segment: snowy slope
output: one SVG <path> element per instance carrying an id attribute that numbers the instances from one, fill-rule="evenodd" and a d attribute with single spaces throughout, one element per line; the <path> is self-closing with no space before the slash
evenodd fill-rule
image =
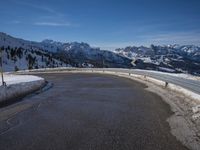
<path id="1" fill-rule="evenodd" d="M 9 48 L 8 52 L 11 49 L 23 48 L 21 49 L 26 50 L 33 52 L 34 51 L 39 51 L 43 53 L 47 53 L 49 56 L 52 52 L 53 53 L 59 61 L 55 60 L 56 64 L 57 65 L 51 64 L 50 66 L 45 64 L 44 65 L 45 61 L 38 61 L 42 59 L 40 56 L 31 56 L 36 58 L 37 61 L 31 69 L 33 68 L 50 67 L 62 66 L 64 61 L 65 63 L 65 67 L 67 63 L 71 66 L 80 67 L 131 67 L 131 60 L 125 57 L 119 55 L 113 52 L 100 50 L 99 48 L 92 48 L 89 44 L 85 43 L 72 42 L 66 43 L 57 42 L 52 40 L 45 40 L 41 42 L 36 42 L 15 38 L 4 33 L 0 33 L 0 46 L 2 46 L 5 48 Z M 13 70 L 13 67 L 15 67 L 15 63 L 21 69 L 27 68 L 27 61 L 25 60 L 27 56 L 26 56 L 20 60 L 14 61 L 6 60 L 3 62 L 7 65 L 5 69 L 8 70 Z M 62 59 L 63 62 L 58 62 Z M 29 54 L 24 54 L 27 55 Z"/>
<path id="2" fill-rule="evenodd" d="M 120 49 L 116 49 L 115 52 L 116 53 L 126 57 L 132 59 L 135 64 L 137 68 L 145 69 L 158 70 L 168 72 L 186 72 L 194 74 L 200 74 L 200 47 L 192 45 L 183 45 L 185 46 L 175 45 L 159 46 L 151 45 L 151 47 L 143 47 L 145 46 L 138 47 L 132 46 L 134 47 L 128 47 Z"/>
<path id="3" fill-rule="evenodd" d="M 69 65 L 53 56 L 53 54 L 39 50 L 32 50 L 20 48 L 15 48 L 3 47 L 1 48 L 3 55 L 3 59 L 2 57 L 3 63 L 3 70 L 6 71 L 16 71 L 20 70 L 33 69 L 51 67 L 49 68 L 56 67 L 60 67 L 69 66 Z"/>

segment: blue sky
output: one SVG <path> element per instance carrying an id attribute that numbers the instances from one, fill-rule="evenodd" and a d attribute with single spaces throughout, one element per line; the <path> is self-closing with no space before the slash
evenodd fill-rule
<path id="1" fill-rule="evenodd" d="M 52 39 L 58 41 L 69 42 L 73 41 L 86 42 L 93 46 L 101 47 L 103 49 L 113 49 L 119 47 L 123 47 L 131 45 L 145 45 L 147 46 L 151 44 L 191 44 L 200 45 L 200 0 L 47 0 L 0 0 L 0 14 L 1 18 L 0 25 L 0 31 L 5 32 L 14 36 L 30 40 L 39 41 L 46 39 Z"/>

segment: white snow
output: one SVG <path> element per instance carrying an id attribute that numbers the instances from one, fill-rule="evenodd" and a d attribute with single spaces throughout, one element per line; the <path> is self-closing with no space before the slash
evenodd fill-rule
<path id="1" fill-rule="evenodd" d="M 173 69 L 162 67 L 158 67 L 160 70 L 170 72 L 172 73 L 176 71 Z"/>
<path id="2" fill-rule="evenodd" d="M 28 69 L 28 60 L 26 59 L 28 55 L 30 55 L 35 58 L 36 58 L 36 59 L 35 63 L 33 67 L 34 69 L 37 65 L 38 68 L 44 68 L 52 66 L 53 67 L 64 67 L 68 65 L 63 62 L 54 58 L 52 58 L 52 62 L 48 62 L 51 64 L 47 64 L 48 58 L 48 57 L 44 55 L 45 54 L 47 53 L 45 51 L 43 54 L 43 56 L 38 55 L 34 53 L 31 53 L 31 51 L 27 51 L 23 50 L 23 54 L 22 58 L 15 57 L 16 61 L 11 59 L 10 57 L 9 60 L 7 56 L 8 54 L 5 52 L 3 52 L 3 70 L 6 71 L 15 71 L 15 67 L 16 67 L 20 70 L 24 70 Z M 8 55 L 11 57 L 10 54 Z M 54 61 L 54 65 L 53 63 Z"/>
<path id="3" fill-rule="evenodd" d="M 0 103 L 3 102 L 11 100 L 21 96 L 25 96 L 27 94 L 34 92 L 34 91 L 39 89 L 45 84 L 45 80 L 42 78 L 36 76 L 28 75 L 18 75 L 8 74 L 4 74 L 6 84 L 8 85 L 6 86 L 2 86 L 2 80 L 0 83 Z"/>
<path id="4" fill-rule="evenodd" d="M 4 81 L 5 81 L 7 85 L 18 84 L 23 83 L 36 81 L 41 80 L 43 80 L 43 78 L 35 76 L 29 75 L 18 75 L 8 74 L 4 74 Z M 2 79 L 0 82 L 0 85 L 2 85 Z"/>
<path id="5" fill-rule="evenodd" d="M 142 71 L 156 73 L 161 74 L 174 76 L 183 78 L 187 79 L 196 80 L 200 80 L 200 77 L 191 75 L 192 74 L 178 73 L 170 73 L 158 71 L 148 70 L 134 69 L 134 70 L 138 71 Z"/>
<path id="6" fill-rule="evenodd" d="M 200 112 L 200 105 L 196 105 L 198 106 L 192 107 L 193 114 L 194 113 L 196 113 Z"/>

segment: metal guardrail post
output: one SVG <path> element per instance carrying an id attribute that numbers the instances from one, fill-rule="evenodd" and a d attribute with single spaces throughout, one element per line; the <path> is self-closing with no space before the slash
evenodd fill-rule
<path id="1" fill-rule="evenodd" d="M 165 89 L 168 85 L 168 82 L 165 82 Z"/>
<path id="2" fill-rule="evenodd" d="M 1 71 L 2 85 L 2 86 L 6 86 L 6 82 L 4 81 L 3 68 L 3 61 L 2 56 L 3 58 L 2 51 L 3 51 L 1 47 L 0 52 L 0 64 L 1 70 L 0 71 Z"/>

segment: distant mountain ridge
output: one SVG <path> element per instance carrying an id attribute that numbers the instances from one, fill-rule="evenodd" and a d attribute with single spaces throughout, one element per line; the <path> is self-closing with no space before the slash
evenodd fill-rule
<path id="1" fill-rule="evenodd" d="M 179 45 L 175 44 L 175 45 L 160 46 L 152 45 L 150 47 L 146 47 L 142 46 L 138 47 L 133 46 L 133 47 L 130 46 L 125 48 L 117 49 L 114 52 L 120 55 L 128 58 L 133 60 L 134 61 L 137 68 L 157 70 L 171 72 L 186 72 L 194 74 L 200 74 L 200 47 L 192 45 Z"/>
<path id="2" fill-rule="evenodd" d="M 193 74 L 200 75 L 200 47 L 192 45 L 172 45 L 160 46 L 152 45 L 149 47 L 142 46 L 138 47 L 134 46 L 130 46 L 125 48 L 119 48 L 113 51 L 104 50 L 100 50 L 100 48 L 92 48 L 89 44 L 81 42 L 70 42 L 66 43 L 58 42 L 52 40 L 46 39 L 41 42 L 37 42 L 25 40 L 13 37 L 4 33 L 0 32 L 0 47 L 3 47 L 6 52 L 7 57 L 4 60 L 5 65 L 5 70 L 29 69 L 49 67 L 69 66 L 76 67 L 110 67 L 114 68 L 118 67 L 123 68 L 136 68 L 143 69 L 156 70 L 168 72 L 185 72 Z M 23 53 L 23 59 L 16 56 L 11 58 L 10 56 L 16 53 L 16 55 L 19 48 Z M 34 60 L 34 63 L 29 64 Z"/>

